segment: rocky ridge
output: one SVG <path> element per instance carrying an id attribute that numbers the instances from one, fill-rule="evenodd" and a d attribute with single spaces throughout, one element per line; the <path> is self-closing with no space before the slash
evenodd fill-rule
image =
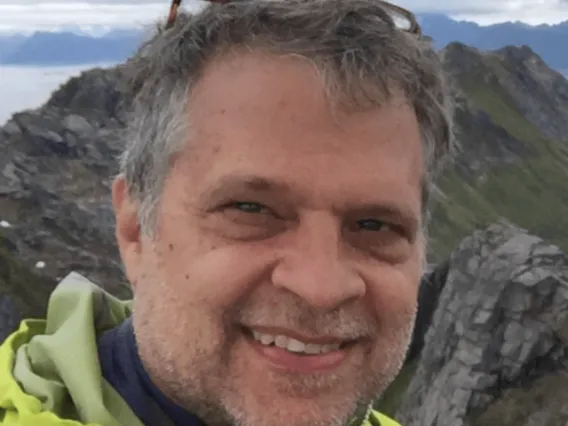
<path id="1" fill-rule="evenodd" d="M 122 149 L 121 132 L 124 125 L 124 95 L 119 91 L 120 69 L 94 69 L 72 79 L 55 92 L 45 106 L 36 110 L 17 113 L 0 130 L 0 146 L 3 154 L 0 158 L 0 211 L 4 226 L 0 230 L 4 247 L 25 264 L 33 266 L 40 262 L 43 267 L 36 271 L 57 280 L 73 269 L 105 284 L 112 290 L 124 294 L 123 278 L 114 239 L 114 220 L 110 197 L 110 186 L 113 175 L 117 172 L 117 158 Z"/>
<path id="2" fill-rule="evenodd" d="M 460 145 L 455 161 L 439 179 L 437 197 L 432 209 L 431 246 L 431 261 L 444 261 L 459 241 L 475 229 L 483 228 L 491 223 L 504 219 L 556 244 L 568 251 L 568 187 L 564 183 L 568 177 L 568 81 L 560 74 L 546 67 L 540 58 L 525 47 L 517 48 L 509 47 L 493 52 L 485 53 L 455 42 L 441 52 L 446 69 L 454 79 L 458 102 L 456 134 Z"/>

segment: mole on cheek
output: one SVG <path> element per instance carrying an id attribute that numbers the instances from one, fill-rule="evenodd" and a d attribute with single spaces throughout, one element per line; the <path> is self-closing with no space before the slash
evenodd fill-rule
<path id="1" fill-rule="evenodd" d="M 172 251 L 174 250 L 174 245 L 170 243 L 169 246 L 169 250 Z"/>

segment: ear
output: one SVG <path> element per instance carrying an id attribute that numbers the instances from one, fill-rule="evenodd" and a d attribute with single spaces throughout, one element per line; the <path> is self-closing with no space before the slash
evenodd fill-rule
<path id="1" fill-rule="evenodd" d="M 115 178 L 112 187 L 112 200 L 115 214 L 116 226 L 116 238 L 121 257 L 126 270 L 126 275 L 131 285 L 135 288 L 141 270 L 142 260 L 142 254 L 141 233 L 138 218 L 138 205 L 130 198 L 127 184 L 123 176 L 121 175 Z"/>

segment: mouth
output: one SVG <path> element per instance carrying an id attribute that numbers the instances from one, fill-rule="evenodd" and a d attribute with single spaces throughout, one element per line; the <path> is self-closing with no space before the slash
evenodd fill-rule
<path id="1" fill-rule="evenodd" d="M 248 344 L 275 369 L 292 373 L 306 374 L 334 370 L 346 361 L 359 342 L 359 339 L 344 339 L 329 337 L 322 337 L 308 338 L 296 335 L 292 336 L 290 331 L 271 329 L 265 329 L 261 330 L 243 327 L 243 333 Z"/>

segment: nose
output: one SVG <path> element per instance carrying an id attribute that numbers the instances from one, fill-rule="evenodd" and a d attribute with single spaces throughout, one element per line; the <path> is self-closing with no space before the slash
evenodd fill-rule
<path id="1" fill-rule="evenodd" d="M 366 291 L 365 282 L 347 257 L 347 253 L 342 249 L 341 232 L 335 221 L 331 218 L 324 219 L 320 216 L 299 225 L 289 237 L 280 257 L 272 272 L 272 284 L 296 294 L 314 307 L 323 310 L 332 310 L 352 300 L 363 297 Z"/>

